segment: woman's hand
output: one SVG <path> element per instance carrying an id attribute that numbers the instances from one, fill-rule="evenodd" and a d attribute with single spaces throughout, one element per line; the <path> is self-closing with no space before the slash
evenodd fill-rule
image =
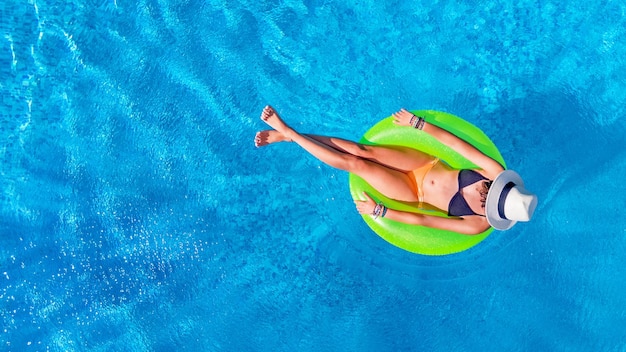
<path id="1" fill-rule="evenodd" d="M 376 202 L 365 192 L 362 193 L 366 196 L 366 200 L 363 201 L 357 200 L 354 201 L 356 206 L 357 211 L 361 214 L 367 214 L 372 215 L 374 210 L 376 206 Z"/>
<path id="2" fill-rule="evenodd" d="M 404 109 L 401 109 L 400 111 L 393 114 L 394 120 L 394 124 L 401 126 L 412 126 L 411 124 L 411 120 L 414 116 L 412 113 Z"/>

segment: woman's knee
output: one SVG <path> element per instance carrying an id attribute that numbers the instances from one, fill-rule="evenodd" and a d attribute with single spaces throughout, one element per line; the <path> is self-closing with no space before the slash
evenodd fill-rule
<path id="1" fill-rule="evenodd" d="M 370 166 L 368 161 L 359 156 L 347 154 L 344 158 L 346 169 L 348 171 L 359 175 L 366 171 Z"/>
<path id="2" fill-rule="evenodd" d="M 371 159 L 375 157 L 375 150 L 376 148 L 372 146 L 359 143 L 357 143 L 353 152 L 351 153 L 359 157 L 367 159 Z"/>

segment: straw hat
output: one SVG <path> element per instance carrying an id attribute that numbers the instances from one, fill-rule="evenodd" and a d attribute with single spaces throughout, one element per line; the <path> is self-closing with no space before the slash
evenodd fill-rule
<path id="1" fill-rule="evenodd" d="M 524 188 L 524 184 L 521 178 L 515 171 L 509 170 L 505 170 L 496 177 L 491 185 L 486 199 L 485 208 L 486 217 L 490 225 L 496 229 L 501 230 L 505 230 L 510 229 L 517 221 L 529 221 L 532 216 L 537 204 L 537 196 Z"/>

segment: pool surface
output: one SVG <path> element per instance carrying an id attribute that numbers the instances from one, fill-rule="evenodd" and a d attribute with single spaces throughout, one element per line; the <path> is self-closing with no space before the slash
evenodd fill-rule
<path id="1" fill-rule="evenodd" d="M 624 178 L 626 171 L 626 14 L 626 5 L 616 0 L 587 3 L 521 0 L 514 5 L 499 2 L 413 1 L 199 1 L 141 0 L 67 1 L 9 0 L 0 5 L 0 135 L 0 351 L 626 351 L 626 234 Z M 416 255 L 390 245 L 370 230 L 355 210 L 348 188 L 348 175 L 320 163 L 291 143 L 254 148 L 255 131 L 266 128 L 258 118 L 265 104 L 272 104 L 288 122 L 303 131 L 357 140 L 371 125 L 401 108 L 446 110 L 482 128 L 498 147 L 509 167 L 519 172 L 540 201 L 533 220 L 505 232 L 496 231 L 478 245 L 462 253 L 437 257 Z"/>

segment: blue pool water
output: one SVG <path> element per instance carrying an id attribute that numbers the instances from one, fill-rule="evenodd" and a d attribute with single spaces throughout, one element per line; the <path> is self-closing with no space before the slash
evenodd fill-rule
<path id="1" fill-rule="evenodd" d="M 0 351 L 626 351 L 626 230 L 624 189 L 626 124 L 626 5 L 620 1 L 573 2 L 523 0 L 510 5 L 501 2 L 411 1 L 332 1 L 9 0 L 0 4 L 1 177 L 0 188 Z M 392 246 L 370 231 L 355 211 L 348 190 L 346 174 L 320 164 L 292 144 L 253 148 L 254 133 L 265 126 L 257 119 L 264 104 L 273 104 L 288 122 L 304 131 L 358 139 L 368 127 L 401 107 L 437 109 L 454 113 L 481 127 L 499 147 L 510 168 L 518 170 L 541 200 L 533 221 L 506 232 L 495 232 L 479 245 L 463 253 L 441 257 L 418 256 Z"/>

